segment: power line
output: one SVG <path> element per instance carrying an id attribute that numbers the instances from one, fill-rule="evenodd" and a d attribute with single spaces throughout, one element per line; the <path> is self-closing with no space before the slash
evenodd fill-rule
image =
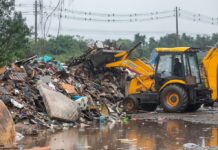
<path id="1" fill-rule="evenodd" d="M 85 17 L 75 16 L 64 14 L 63 14 L 54 13 L 49 16 L 51 17 L 55 17 L 59 19 L 61 15 L 62 20 L 63 19 L 74 20 L 81 21 L 85 21 L 89 22 L 87 21 L 94 22 L 113 22 L 111 23 L 117 22 L 121 23 L 121 22 L 125 23 L 126 22 L 142 22 L 156 20 L 170 18 L 175 16 L 172 13 L 171 15 L 153 16 L 141 18 L 137 18 L 121 19 L 113 19 L 101 18 Z M 45 11 L 43 14 L 48 15 Z"/>
<path id="2" fill-rule="evenodd" d="M 57 11 L 62 11 L 64 12 L 73 14 L 78 15 L 92 16 L 99 17 L 138 17 L 151 16 L 163 14 L 168 14 L 173 12 L 173 10 L 159 11 L 150 12 L 142 13 L 132 13 L 124 14 L 118 13 L 120 14 L 116 13 L 104 13 L 94 12 L 86 11 L 72 10 L 65 8 L 57 8 L 50 6 L 44 6 L 44 9 L 52 9 L 52 10 L 54 9 Z M 19 4 L 15 6 L 22 7 L 22 4 Z"/>
<path id="3" fill-rule="evenodd" d="M 218 25 L 218 17 L 211 17 L 204 15 L 203 15 L 199 13 L 194 13 L 190 11 L 182 10 L 181 13 L 182 11 L 181 16 L 181 18 L 191 21 L 195 22 L 204 23 L 210 24 L 213 25 Z"/>
<path id="4" fill-rule="evenodd" d="M 171 17 L 172 12 L 176 13 L 174 9 L 174 11 L 169 10 L 167 11 L 156 11 L 148 13 L 132 13 L 128 14 L 108 13 L 103 13 L 84 11 L 72 10 L 61 7 L 43 6 L 43 9 L 48 10 L 48 9 L 52 9 L 59 12 L 59 14 L 62 14 L 61 16 L 62 16 L 60 20 L 63 18 L 65 18 L 79 21 L 83 21 L 102 22 L 141 22 L 151 20 L 158 20 L 158 19 Z M 179 8 L 178 13 L 178 17 L 191 21 L 202 23 L 205 23 L 213 25 L 218 25 L 218 18 L 214 17 L 210 17 L 199 13 L 194 13 L 190 11 L 184 10 L 180 10 Z M 19 4 L 17 6 L 21 7 L 23 6 L 28 7 L 31 5 Z M 74 15 L 73 17 L 70 15 Z M 56 15 L 57 14 L 53 15 L 56 16 Z M 174 16 L 176 16 L 175 13 Z M 60 19 L 60 15 L 59 16 Z"/>
<path id="5" fill-rule="evenodd" d="M 86 22 L 119 23 L 130 23 L 141 22 L 152 21 L 171 18 L 175 17 L 176 19 L 176 33 L 179 38 L 178 27 L 178 18 L 184 19 L 190 21 L 201 23 L 205 23 L 213 25 L 218 25 L 218 18 L 208 16 L 197 13 L 189 12 L 191 11 L 181 10 L 180 8 L 172 10 L 162 11 L 156 11 L 148 13 L 147 12 L 139 13 L 128 13 L 124 14 L 118 13 L 106 13 L 92 12 L 86 11 L 72 10 L 64 8 L 64 0 L 59 0 L 59 1 L 55 7 L 49 6 L 45 6 L 42 4 L 42 0 L 38 0 L 41 1 L 36 6 L 40 8 L 39 13 L 37 12 L 40 16 L 41 31 L 44 38 L 46 38 L 50 30 L 50 29 L 52 22 L 52 18 L 54 17 L 58 19 L 57 37 L 59 35 L 61 30 L 62 30 L 62 24 L 61 24 L 63 19 L 67 20 L 82 21 Z M 31 11 L 27 10 L 23 10 L 23 14 L 26 15 L 31 15 L 32 13 Z M 23 5 L 19 4 L 21 5 L 17 5 L 17 7 L 22 7 L 26 9 L 27 9 L 31 6 L 29 5 Z M 98 33 L 103 33 L 100 31 L 94 31 Z M 65 27 L 62 31 L 66 31 Z M 48 14 L 48 10 L 52 10 L 49 12 Z M 117 32 L 116 30 L 116 34 L 121 32 Z M 126 33 L 121 33 L 122 34 L 128 34 Z M 44 15 L 45 17 L 46 15 L 45 20 L 44 19 Z M 48 22 L 49 20 L 49 24 L 47 24 Z M 82 31 L 80 30 L 80 32 L 84 32 Z M 44 22 L 44 27 L 43 25 Z"/>
<path id="6" fill-rule="evenodd" d="M 53 7 L 55 8 L 49 13 L 51 14 L 48 14 L 45 20 L 44 27 L 44 39 L 46 36 L 46 25 L 48 20 L 53 14 L 56 10 L 60 4 L 61 0 L 59 0 L 56 6 L 57 7 Z M 49 27 L 48 30 L 49 32 Z"/>
<path id="7" fill-rule="evenodd" d="M 84 11 L 65 9 L 67 8 L 63 9 L 62 11 L 66 12 L 73 14 L 82 15 L 89 16 L 104 17 L 137 17 L 152 16 L 156 15 L 165 14 L 171 13 L 173 12 L 172 10 L 162 11 L 157 11 L 146 13 L 134 13 L 126 14 L 110 13 L 102 13 L 94 12 Z M 45 6 L 45 8 L 50 9 L 54 8 L 53 7 Z M 60 9 L 57 9 L 57 11 L 61 11 Z"/>
<path id="8" fill-rule="evenodd" d="M 59 22 L 58 26 L 58 30 L 57 37 L 59 35 L 61 28 L 61 24 L 62 14 L 62 10 L 64 6 L 64 1 L 63 0 L 61 1 L 60 10 L 61 10 L 58 18 Z"/>
<path id="9" fill-rule="evenodd" d="M 156 20 L 169 18 L 174 16 L 175 15 L 162 16 L 150 17 L 139 19 L 137 18 L 133 19 L 129 18 L 131 19 L 103 19 L 87 17 L 69 16 L 71 15 L 64 15 L 61 17 L 69 20 L 85 21 L 90 22 L 100 22 L 115 23 L 119 23 L 134 22 L 143 22 L 152 20 Z M 53 16 L 55 17 L 59 17 L 57 16 L 59 15 L 54 13 Z"/>

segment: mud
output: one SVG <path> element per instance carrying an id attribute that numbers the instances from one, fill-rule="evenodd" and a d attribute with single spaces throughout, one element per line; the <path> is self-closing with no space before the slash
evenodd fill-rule
<path id="1" fill-rule="evenodd" d="M 141 120 L 154 121 L 158 121 L 160 122 L 166 120 L 180 120 L 189 122 L 193 123 L 208 124 L 214 125 L 218 125 L 218 107 L 213 107 L 215 108 L 201 108 L 197 111 L 192 113 L 163 113 L 162 109 L 161 111 L 160 109 L 155 112 L 145 113 L 130 114 L 129 116 L 133 119 Z"/>
<path id="2" fill-rule="evenodd" d="M 137 120 L 134 118 L 133 120 L 122 122 L 103 124 L 99 124 L 91 126 L 80 128 L 73 128 L 66 130 L 53 134 L 49 134 L 41 136 L 30 137 L 26 137 L 22 140 L 18 142 L 19 147 L 25 148 L 29 148 L 37 146 L 48 146 L 52 149 L 77 150 L 91 149 L 89 150 L 176 150 L 183 149 L 183 144 L 188 143 L 194 143 L 204 148 L 216 148 L 218 145 L 218 125 L 212 125 L 200 124 L 192 123 L 180 120 L 172 120 L 166 119 L 157 121 Z"/>

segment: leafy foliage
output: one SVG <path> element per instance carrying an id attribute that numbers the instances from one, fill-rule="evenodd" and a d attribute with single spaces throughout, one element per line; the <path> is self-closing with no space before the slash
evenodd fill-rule
<path id="1" fill-rule="evenodd" d="M 0 59 L 0 65 L 3 65 L 16 60 L 23 56 L 28 54 L 27 48 L 28 46 L 28 36 L 30 35 L 30 31 L 26 24 L 25 23 L 25 19 L 23 19 L 22 14 L 18 12 L 14 11 L 14 0 L 1 0 L 0 3 L 0 54 L 1 52 Z"/>
<path id="2" fill-rule="evenodd" d="M 66 61 L 68 59 L 72 57 L 76 57 L 81 55 L 87 50 L 87 46 L 86 41 L 79 39 L 76 38 L 72 36 L 63 36 L 61 35 L 57 37 L 51 37 L 50 39 L 46 40 L 40 39 L 37 45 L 37 53 L 40 55 L 49 54 L 58 59 L 62 61 Z"/>

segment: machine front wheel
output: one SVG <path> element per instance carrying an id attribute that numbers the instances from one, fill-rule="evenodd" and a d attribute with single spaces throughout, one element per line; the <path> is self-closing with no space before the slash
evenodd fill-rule
<path id="1" fill-rule="evenodd" d="M 133 113 L 136 109 L 137 111 L 138 105 L 138 100 L 134 97 L 132 96 L 128 96 L 130 97 L 125 98 L 123 102 L 124 111 L 128 113 Z"/>

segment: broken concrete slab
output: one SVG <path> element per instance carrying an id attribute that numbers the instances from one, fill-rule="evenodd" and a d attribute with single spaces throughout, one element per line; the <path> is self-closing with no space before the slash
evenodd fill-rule
<path id="1" fill-rule="evenodd" d="M 9 111 L 3 102 L 0 99 L 0 145 L 10 145 L 14 144 L 16 135 L 14 124 L 12 117 Z"/>
<path id="2" fill-rule="evenodd" d="M 44 103 L 49 116 L 52 118 L 67 121 L 76 121 L 79 117 L 80 115 L 78 109 L 79 109 L 78 105 L 69 98 L 62 94 L 62 93 L 54 91 L 45 84 L 40 80 L 37 83 L 37 88 L 39 91 L 41 96 L 43 97 L 43 101 Z"/>

